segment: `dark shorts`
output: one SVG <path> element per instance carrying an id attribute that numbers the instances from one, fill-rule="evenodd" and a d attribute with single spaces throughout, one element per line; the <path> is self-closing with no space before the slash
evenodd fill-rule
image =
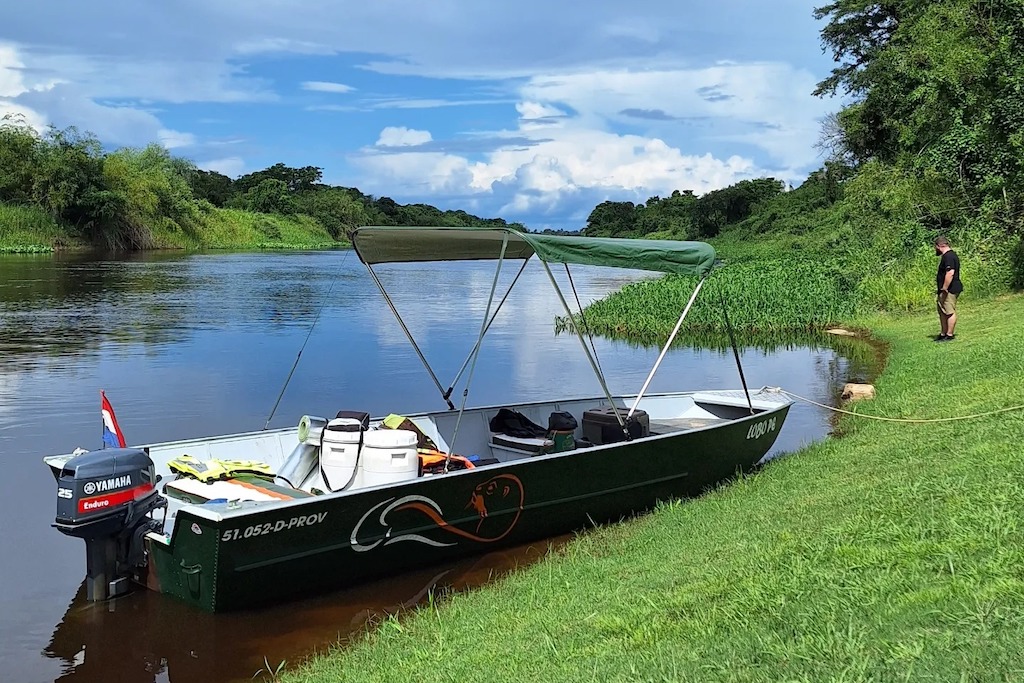
<path id="1" fill-rule="evenodd" d="M 944 295 L 940 294 L 937 298 L 937 308 L 938 312 L 944 315 L 953 315 L 956 311 L 957 294 L 948 293 Z"/>

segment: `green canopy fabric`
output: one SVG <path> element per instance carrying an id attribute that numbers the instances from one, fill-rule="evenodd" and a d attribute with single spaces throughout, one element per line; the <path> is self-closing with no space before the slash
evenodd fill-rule
<path id="1" fill-rule="evenodd" d="M 357 229 L 350 235 L 354 246 L 364 264 L 494 259 L 500 258 L 503 241 L 507 240 L 505 259 L 527 259 L 536 254 L 541 260 L 551 263 L 581 264 L 703 276 L 710 272 L 716 257 L 713 247 L 701 242 L 581 237 L 525 233 L 507 228 L 419 227 L 368 226 Z"/>

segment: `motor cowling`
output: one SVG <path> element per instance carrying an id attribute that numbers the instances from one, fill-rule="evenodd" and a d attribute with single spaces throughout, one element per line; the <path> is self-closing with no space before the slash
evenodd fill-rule
<path id="1" fill-rule="evenodd" d="M 57 476 L 57 512 L 54 526 L 64 534 L 84 539 L 87 547 L 87 591 L 89 600 L 102 600 L 127 590 L 128 580 L 144 562 L 143 539 L 147 531 L 159 529 L 163 526 L 149 515 L 152 511 L 166 506 L 166 502 L 158 493 L 154 463 L 145 451 L 125 448 L 95 451 L 73 457 L 64 464 Z"/>

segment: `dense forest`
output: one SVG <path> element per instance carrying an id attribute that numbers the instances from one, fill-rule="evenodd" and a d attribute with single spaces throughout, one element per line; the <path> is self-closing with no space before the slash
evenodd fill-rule
<path id="1" fill-rule="evenodd" d="M 29 220 L 50 223 L 61 236 L 115 249 L 144 249 L 162 246 L 209 246 L 218 244 L 210 236 L 231 231 L 232 224 L 252 223 L 267 245 L 282 239 L 281 225 L 306 225 L 308 234 L 322 233 L 328 240 L 344 240 L 348 230 L 359 225 L 445 225 L 466 226 L 507 225 L 503 219 L 482 219 L 459 210 L 442 211 L 428 204 L 400 204 L 389 198 L 365 195 L 357 189 L 322 184 L 322 170 L 312 165 L 294 169 L 281 163 L 234 179 L 216 172 L 198 169 L 191 161 L 175 157 L 156 143 L 141 149 L 125 148 L 107 152 L 93 135 L 71 128 L 60 130 L 53 128 L 41 134 L 9 114 L 0 121 L 0 224 Z"/>

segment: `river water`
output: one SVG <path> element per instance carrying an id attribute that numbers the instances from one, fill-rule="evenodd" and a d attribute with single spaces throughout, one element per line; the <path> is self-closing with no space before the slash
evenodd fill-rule
<path id="1" fill-rule="evenodd" d="M 545 542 L 386 579 L 312 599 L 237 614 L 207 615 L 142 590 L 104 605 L 84 602 L 84 544 L 50 529 L 55 511 L 55 482 L 40 456 L 101 447 L 99 392 L 105 389 L 130 444 L 262 429 L 304 341 L 305 348 L 270 427 L 294 425 L 302 414 L 331 415 L 342 409 L 405 413 L 444 408 L 435 387 L 358 258 L 350 251 L 305 253 L 152 254 L 116 260 L 86 255 L 0 256 L 0 457 L 6 468 L 0 486 L 0 679 L 12 681 L 173 681 L 177 683 L 248 681 L 267 662 L 293 661 L 363 631 L 385 615 L 421 602 L 432 591 L 472 588 L 549 552 Z M 468 406 L 602 393 L 575 336 L 554 335 L 552 318 L 562 312 L 542 267 L 531 263 L 482 345 Z M 493 263 L 460 263 L 380 267 L 378 273 L 444 385 L 454 377 L 477 338 L 494 272 Z M 831 348 L 813 344 L 741 351 L 749 385 L 778 385 L 823 402 L 831 402 L 850 365 Z M 649 391 L 739 387 L 732 354 L 680 348 L 669 352 Z M 660 350 L 596 338 L 596 351 L 613 393 L 637 392 Z M 788 452 L 828 433 L 827 413 L 799 403 L 792 410 L 773 453 Z M 574 270 L 574 283 L 584 304 L 647 274 L 585 267 Z M 506 287 L 516 270 L 508 265 L 500 280 Z"/>

